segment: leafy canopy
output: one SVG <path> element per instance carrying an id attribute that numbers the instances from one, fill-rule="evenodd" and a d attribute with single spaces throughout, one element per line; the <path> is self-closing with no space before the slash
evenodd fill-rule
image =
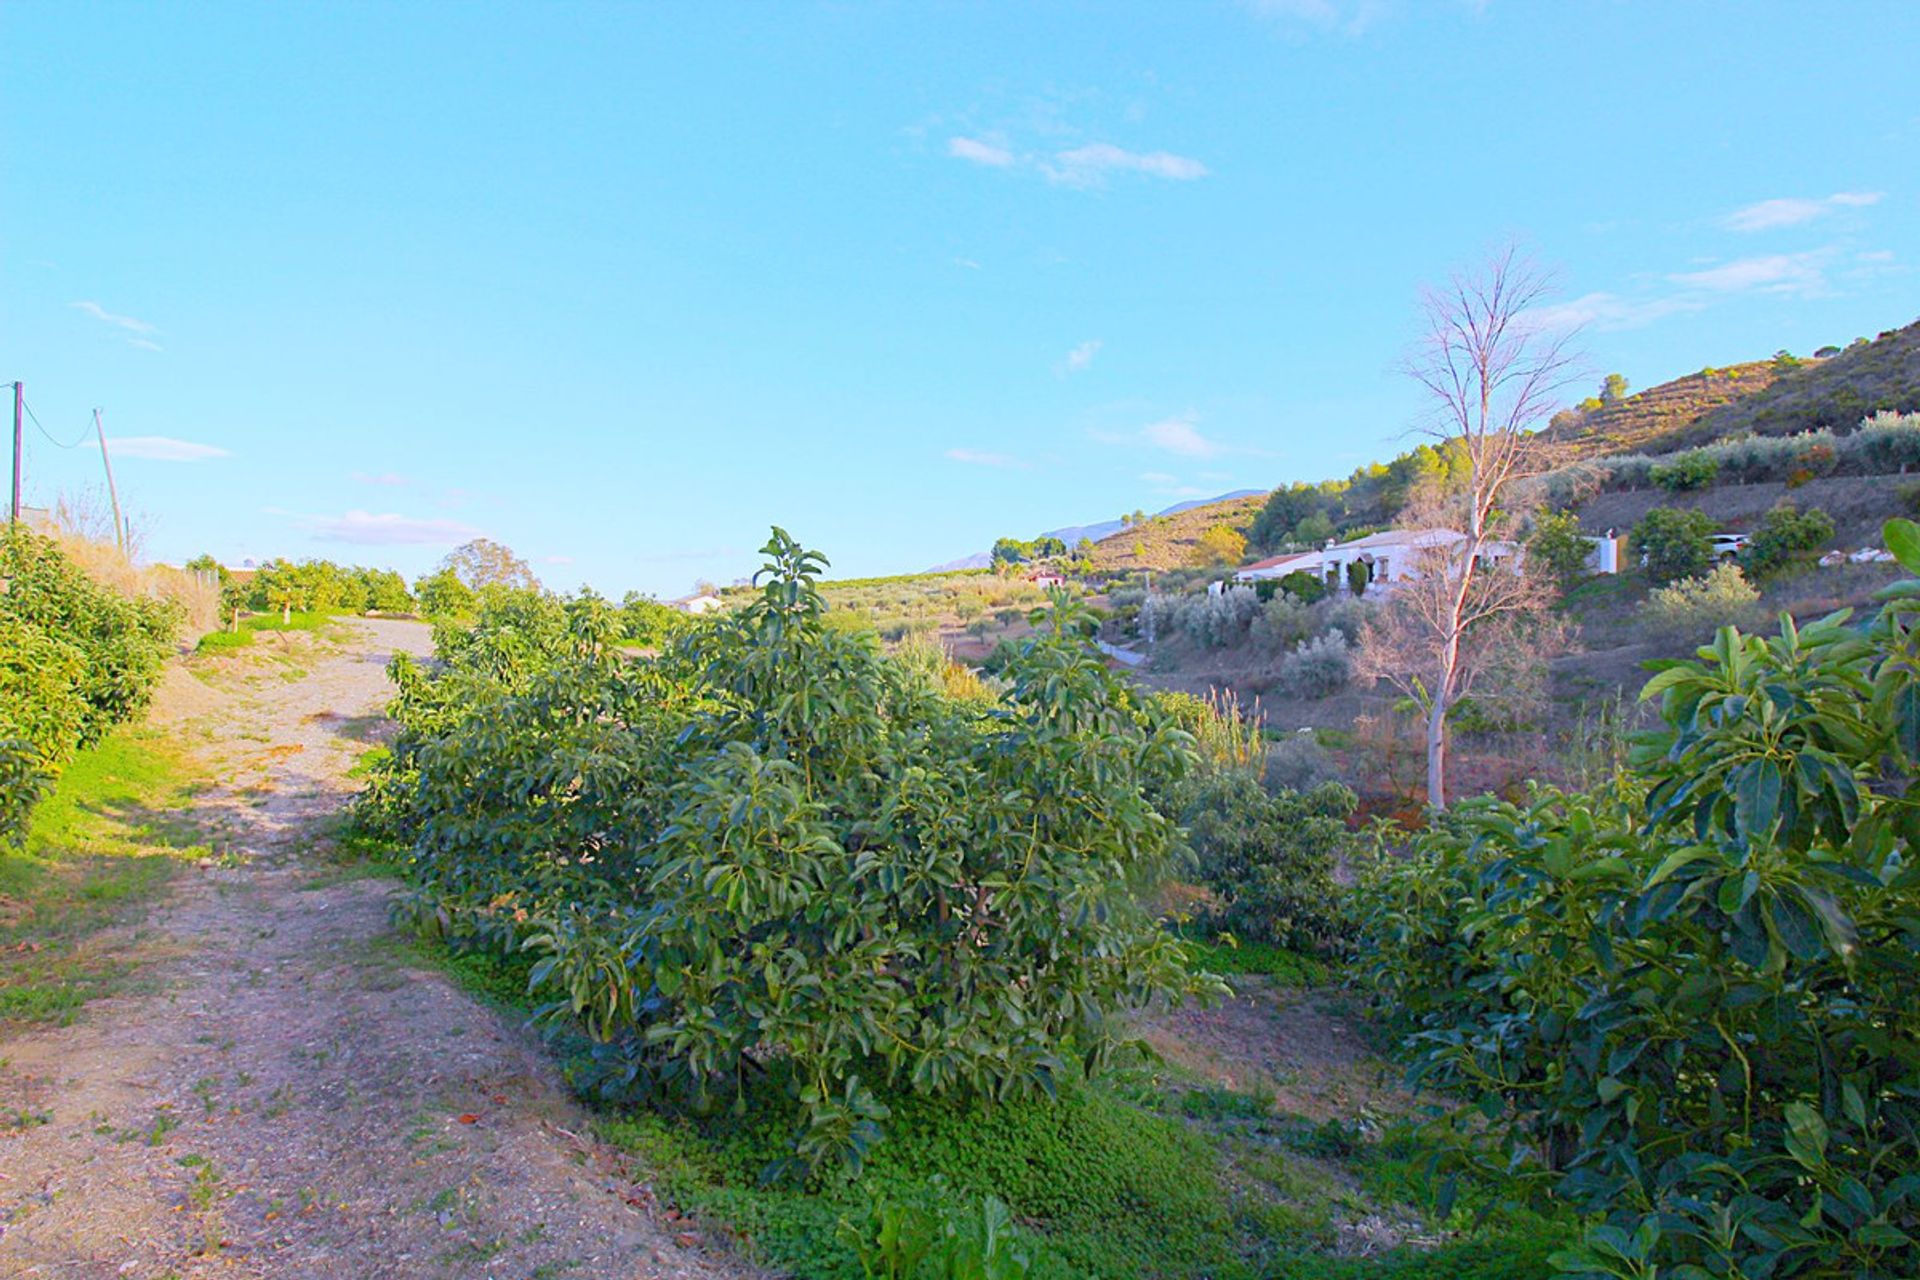
<path id="1" fill-rule="evenodd" d="M 1538 790 L 1520 803 L 1486 797 L 1463 806 L 1415 844 L 1410 858 L 1378 869 L 1365 891 L 1376 992 L 1404 1020 L 1414 1081 L 1473 1103 L 1454 1118 L 1463 1159 L 1495 1159 L 1598 1221 L 1581 1246 L 1554 1259 L 1568 1276 L 1747 1280 L 1920 1274 L 1920 908 L 1920 800 L 1909 786 L 1920 763 L 1920 580 L 1887 587 L 1881 611 L 1863 628 L 1845 612 L 1765 638 L 1726 628 L 1692 660 L 1661 663 L 1641 696 L 1658 704 L 1665 727 L 1642 738 L 1626 771 L 1590 795 Z M 1886 541 L 1910 572 L 1920 573 L 1920 527 L 1894 520 Z"/>
<path id="2" fill-rule="evenodd" d="M 887 1117 L 875 1087 L 1002 1097 L 1053 1090 L 1061 1077 L 1103 1067 L 1122 1041 L 1113 1015 L 1125 1007 L 1212 988 L 1186 971 L 1184 948 L 1140 904 L 1141 892 L 1168 872 L 1178 835 L 1146 790 L 1186 771 L 1191 740 L 1138 702 L 1091 645 L 1091 615 L 1061 594 L 1009 654 L 1004 697 L 951 697 L 938 676 L 883 655 L 870 634 L 829 627 L 817 581 L 826 561 L 775 529 L 753 603 L 689 632 L 656 660 L 628 658 L 609 646 L 605 602 L 485 599 L 473 628 L 442 627 L 441 672 L 399 663 L 401 737 L 387 785 L 398 827 L 413 840 L 419 916 L 442 927 L 520 943 L 542 956 L 534 979 L 606 1043 L 600 1054 L 609 1087 L 705 1100 L 736 1092 L 743 1077 L 779 1060 L 801 1107 L 794 1152 L 806 1164 L 859 1163 Z"/>

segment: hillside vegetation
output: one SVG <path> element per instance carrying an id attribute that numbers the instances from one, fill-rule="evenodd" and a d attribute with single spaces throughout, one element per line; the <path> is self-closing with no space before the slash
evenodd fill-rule
<path id="1" fill-rule="evenodd" d="M 1544 435 L 1568 461 L 1616 452 L 1663 453 L 1745 434 L 1784 435 L 1825 427 L 1844 432 L 1876 412 L 1911 412 L 1920 408 L 1920 321 L 1869 340 L 1859 339 L 1844 349 L 1811 359 L 1779 358 L 1702 370 L 1595 407 L 1569 410 Z"/>
<path id="2" fill-rule="evenodd" d="M 1246 535 L 1266 501 L 1265 493 L 1231 498 L 1153 517 L 1112 534 L 1093 544 L 1092 563 L 1096 572 L 1120 572 L 1143 569 L 1162 570 L 1191 566 L 1201 554 L 1199 541 L 1212 529 L 1223 524 Z"/>
<path id="3" fill-rule="evenodd" d="M 1768 388 L 1779 376 L 1770 360 L 1700 370 L 1592 408 L 1572 408 L 1557 416 L 1545 436 L 1567 460 L 1626 450 L 1659 451 L 1659 443 L 1688 430 L 1707 415 L 1740 402 Z"/>

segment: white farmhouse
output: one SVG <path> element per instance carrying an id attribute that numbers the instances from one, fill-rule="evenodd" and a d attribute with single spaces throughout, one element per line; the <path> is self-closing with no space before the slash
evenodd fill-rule
<path id="1" fill-rule="evenodd" d="M 1330 591 L 1349 590 L 1349 566 L 1355 563 L 1366 565 L 1368 590 L 1391 589 L 1394 585 L 1421 578 L 1424 565 L 1465 541 L 1464 535 L 1442 527 L 1416 530 L 1387 530 L 1343 543 L 1331 541 L 1319 550 L 1278 556 L 1246 566 L 1234 575 L 1237 582 L 1249 584 L 1282 578 L 1300 571 L 1319 579 Z M 1595 550 L 1591 563 L 1597 573 L 1618 572 L 1617 544 L 1608 539 L 1593 539 Z M 1497 563 L 1523 554 L 1519 545 L 1505 540 L 1485 543 L 1479 553 L 1483 562 Z"/>

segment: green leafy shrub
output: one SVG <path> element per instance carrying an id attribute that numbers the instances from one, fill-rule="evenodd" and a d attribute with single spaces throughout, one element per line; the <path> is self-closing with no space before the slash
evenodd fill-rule
<path id="1" fill-rule="evenodd" d="M 1552 504 L 1564 504 L 1602 489 L 1633 489 L 1655 482 L 1654 470 L 1679 467 L 1679 472 L 1662 472 L 1669 479 L 1712 472 L 1709 483 L 1783 481 L 1804 483 L 1822 474 L 1879 475 L 1903 473 L 1920 464 L 1920 414 L 1881 411 L 1861 419 L 1851 432 L 1822 427 L 1789 435 L 1739 435 L 1659 459 L 1640 454 L 1614 455 L 1582 461 L 1541 478 L 1540 491 Z"/>
<path id="2" fill-rule="evenodd" d="M 689 616 L 652 598 L 631 591 L 623 600 L 620 609 L 624 636 L 631 643 L 642 646 L 657 647 L 668 643 L 693 621 Z"/>
<path id="3" fill-rule="evenodd" d="M 21 527 L 0 531 L 0 577 L 7 585 L 0 597 L 0 738 L 7 760 L 0 795 L 0 844 L 23 838 L 26 820 L 47 781 L 77 750 L 99 740 L 108 729 L 141 713 L 151 696 L 181 617 L 179 607 L 151 599 L 129 597 L 89 579 L 53 542 Z"/>
<path id="4" fill-rule="evenodd" d="M 1372 580 L 1372 566 L 1362 560 L 1355 560 L 1348 563 L 1345 572 L 1346 581 L 1349 593 L 1356 598 L 1361 597 Z"/>
<path id="5" fill-rule="evenodd" d="M 1265 778 L 1270 786 L 1300 792 L 1310 791 L 1324 782 L 1336 780 L 1337 770 L 1334 760 L 1311 733 L 1296 732 L 1282 735 L 1268 748 Z"/>
<path id="6" fill-rule="evenodd" d="M 1179 811 L 1200 883 L 1213 892 L 1220 906 L 1208 915 L 1208 925 L 1243 939 L 1299 949 L 1321 949 L 1338 940 L 1343 928 L 1332 876 L 1335 866 L 1350 850 L 1353 842 L 1345 823 L 1358 804 L 1353 792 L 1334 782 L 1305 793 L 1267 791 L 1255 774 L 1240 770 L 1211 770 L 1192 778 L 1179 789 Z"/>
<path id="7" fill-rule="evenodd" d="M 1490 1159 L 1601 1222 L 1552 1263 L 1565 1276 L 1643 1280 L 1651 1275 L 1779 1280 L 1920 1275 L 1920 1023 L 1912 1017 L 1920 957 L 1920 806 L 1903 785 L 1920 763 L 1920 581 L 1888 587 L 1885 606 L 1863 634 L 1843 614 L 1766 639 L 1727 629 L 1693 661 L 1663 663 L 1641 696 L 1658 700 L 1666 728 L 1640 740 L 1628 771 L 1588 795 L 1538 790 L 1520 805 L 1486 798 L 1462 804 L 1415 844 L 1408 859 L 1375 869 L 1364 888 L 1368 955 L 1380 1004 L 1403 1022 L 1416 1085 L 1455 1093 L 1475 1105 L 1457 1117 L 1462 1159 Z M 1886 540 L 1910 572 L 1920 572 L 1920 527 L 1894 520 Z M 1478 1145 L 1487 1125 L 1500 1151 Z"/>
<path id="8" fill-rule="evenodd" d="M 1324 598 L 1327 593 L 1327 587 L 1319 577 L 1301 570 L 1295 570 L 1283 576 L 1279 581 L 1279 586 L 1285 593 L 1306 604 L 1313 604 Z"/>
<path id="9" fill-rule="evenodd" d="M 1671 636 L 1694 637 L 1723 625 L 1752 625 L 1759 612 L 1760 595 L 1736 564 L 1722 563 L 1699 577 L 1686 578 L 1651 592 L 1641 608 L 1641 616 L 1653 629 Z"/>
<path id="10" fill-rule="evenodd" d="M 1642 559 L 1648 578 L 1658 585 L 1704 574 L 1713 564 L 1713 549 L 1710 539 L 1716 527 L 1711 517 L 1700 511 L 1669 508 L 1654 508 L 1634 527 L 1630 536 L 1630 546 Z"/>
<path id="11" fill-rule="evenodd" d="M 1649 478 L 1654 485 L 1672 491 L 1700 490 L 1713 484 L 1719 473 L 1718 459 L 1699 451 L 1678 455 L 1669 463 L 1655 464 L 1651 469 Z"/>
<path id="12" fill-rule="evenodd" d="M 1090 643 L 1091 618 L 1064 594 L 1006 654 L 1004 699 L 957 700 L 877 651 L 869 638 L 826 628 L 817 577 L 825 562 L 776 530 L 753 603 L 689 632 L 660 662 L 631 662 L 608 652 L 619 627 L 604 602 L 513 596 L 484 600 L 476 626 L 438 632 L 444 673 L 397 662 L 394 827 L 412 836 L 420 918 L 446 928 L 521 940 L 542 958 L 534 977 L 611 1047 L 631 1093 L 665 1090 L 697 1100 L 737 1090 L 744 1074 L 775 1061 L 791 1064 L 802 1164 L 860 1163 L 881 1135 L 880 1086 L 1005 1098 L 1055 1088 L 1063 1075 L 1105 1065 L 1118 1045 L 1118 1010 L 1212 986 L 1187 974 L 1182 947 L 1139 904 L 1139 893 L 1169 870 L 1178 834 L 1145 793 L 1186 770 L 1190 741 L 1138 702 Z"/>
<path id="13" fill-rule="evenodd" d="M 1824 510 L 1815 507 L 1801 513 L 1792 503 L 1783 502 L 1771 509 L 1758 525 L 1740 559 L 1747 573 L 1756 580 L 1777 573 L 1807 553 L 1819 550 L 1834 538 L 1835 524 Z"/>
<path id="14" fill-rule="evenodd" d="M 1572 586 L 1585 576 L 1594 545 L 1580 533 L 1578 518 L 1570 512 L 1547 512 L 1537 519 L 1532 533 L 1527 542 L 1528 562 L 1543 569 L 1564 589 Z"/>

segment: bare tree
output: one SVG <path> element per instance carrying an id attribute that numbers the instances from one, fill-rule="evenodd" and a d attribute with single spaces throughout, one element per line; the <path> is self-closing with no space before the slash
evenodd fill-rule
<path id="1" fill-rule="evenodd" d="M 1550 277 L 1509 247 L 1423 296 L 1426 333 L 1406 363 L 1406 371 L 1429 395 L 1432 412 L 1425 431 L 1463 451 L 1470 469 L 1465 487 L 1448 496 L 1424 495 L 1409 512 L 1412 527 L 1450 531 L 1422 550 L 1418 580 L 1401 583 L 1362 637 L 1359 673 L 1384 679 L 1416 700 L 1424 711 L 1428 801 L 1437 808 L 1446 805 L 1447 717 L 1456 705 L 1494 670 L 1525 652 L 1537 653 L 1548 597 L 1538 576 L 1519 572 L 1513 537 L 1525 479 L 1538 471 L 1539 454 L 1531 433 L 1551 416 L 1556 398 L 1581 372 L 1568 333 L 1539 325 L 1533 318 L 1552 293 Z"/>

